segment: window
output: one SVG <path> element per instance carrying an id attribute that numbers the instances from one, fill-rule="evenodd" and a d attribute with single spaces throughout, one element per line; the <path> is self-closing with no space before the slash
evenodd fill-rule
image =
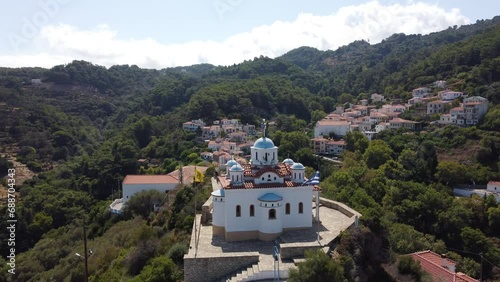
<path id="1" fill-rule="evenodd" d="M 290 214 L 290 203 L 286 203 L 285 208 L 285 214 Z"/>
<path id="2" fill-rule="evenodd" d="M 303 213 L 303 204 L 301 201 L 298 206 L 298 213 L 301 214 Z"/>
<path id="3" fill-rule="evenodd" d="M 255 213 L 255 210 L 254 205 L 250 205 L 250 217 L 254 217 Z"/>
<path id="4" fill-rule="evenodd" d="M 270 209 L 269 212 L 269 219 L 276 219 L 276 210 L 274 209 Z"/>
<path id="5" fill-rule="evenodd" d="M 236 217 L 241 217 L 241 207 L 242 206 L 238 205 L 236 207 Z"/>

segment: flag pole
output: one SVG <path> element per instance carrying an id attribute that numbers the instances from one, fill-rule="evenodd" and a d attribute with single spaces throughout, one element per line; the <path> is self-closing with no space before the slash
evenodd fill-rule
<path id="1" fill-rule="evenodd" d="M 196 212 L 196 199 L 197 195 L 196 182 L 196 167 L 195 165 L 194 172 L 193 185 L 193 189 L 195 189 L 194 202 L 194 233 L 195 239 L 194 237 L 195 245 L 195 258 L 197 254 L 197 244 L 198 246 L 197 237 L 197 230 L 196 225 L 197 227 Z"/>

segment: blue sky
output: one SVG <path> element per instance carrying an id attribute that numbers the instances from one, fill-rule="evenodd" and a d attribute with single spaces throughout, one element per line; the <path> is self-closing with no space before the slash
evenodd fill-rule
<path id="1" fill-rule="evenodd" d="M 491 0 L 421 1 L 355 1 L 333 0 L 329 1 L 313 0 L 306 1 L 290 0 L 218 0 L 150 1 L 110 0 L 106 1 L 88 0 L 39 0 L 35 1 L 3 1 L 0 12 L 0 67 L 36 66 L 49 67 L 70 62 L 75 59 L 88 61 L 108 67 L 115 64 L 133 64 L 148 68 L 158 68 L 207 62 L 218 65 L 228 65 L 261 55 L 276 57 L 292 49 L 305 45 L 315 47 L 322 50 L 338 48 L 355 40 L 364 39 L 376 43 L 394 33 L 417 33 L 424 34 L 445 29 L 450 26 L 473 23 L 479 19 L 490 19 L 500 12 L 500 3 Z"/>

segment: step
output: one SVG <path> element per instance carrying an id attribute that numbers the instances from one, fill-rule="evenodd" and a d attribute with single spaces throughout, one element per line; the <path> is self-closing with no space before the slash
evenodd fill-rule
<path id="1" fill-rule="evenodd" d="M 254 264 L 253 263 L 252 268 L 254 275 L 257 275 L 260 271 L 259 265 L 258 264 Z"/>
<path id="2" fill-rule="evenodd" d="M 246 271 L 247 272 L 247 276 L 246 278 L 250 277 L 254 275 L 254 272 L 252 267 L 248 267 Z"/>

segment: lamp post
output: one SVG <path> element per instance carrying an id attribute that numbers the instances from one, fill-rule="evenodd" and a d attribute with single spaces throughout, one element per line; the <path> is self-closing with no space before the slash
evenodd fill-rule
<path id="1" fill-rule="evenodd" d="M 81 254 L 77 253 L 75 253 L 75 255 L 83 259 L 84 259 L 85 267 L 85 282 L 88 282 L 88 259 L 87 244 L 86 227 L 85 216 L 83 219 L 83 227 L 84 245 L 84 255 L 82 256 Z M 92 249 L 88 252 L 92 253 Z"/>

